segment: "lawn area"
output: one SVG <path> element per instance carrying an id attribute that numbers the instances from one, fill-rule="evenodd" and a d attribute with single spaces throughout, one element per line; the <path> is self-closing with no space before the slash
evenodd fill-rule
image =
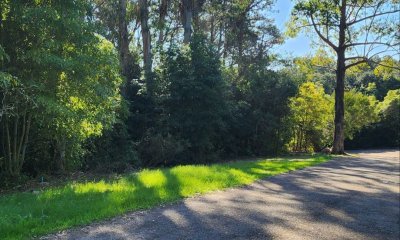
<path id="1" fill-rule="evenodd" d="M 233 162 L 210 165 L 192 165 L 152 170 L 143 170 L 139 172 L 127 175 L 118 180 L 80 183 L 71 183 L 59 188 L 51 188 L 43 191 L 38 194 L 30 193 L 19 193 L 0 196 L 0 233 L 1 239 L 23 239 L 42 235 L 71 227 L 114 216 L 133 210 L 144 209 L 195 195 L 226 188 L 249 184 L 259 179 L 302 168 L 314 165 L 328 160 L 329 156 L 319 155 L 301 157 L 283 158 Z"/>

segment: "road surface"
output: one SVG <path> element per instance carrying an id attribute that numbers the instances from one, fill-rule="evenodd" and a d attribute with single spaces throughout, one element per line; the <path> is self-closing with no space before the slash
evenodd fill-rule
<path id="1" fill-rule="evenodd" d="M 79 239 L 83 240 L 134 239 L 280 239 L 288 240 L 293 239 L 399 239 L 399 209 L 400 205 L 399 182 L 399 151 L 390 150 L 358 151 L 356 157 L 337 158 L 317 166 L 265 179 L 245 187 L 216 192 L 197 197 L 186 199 L 178 203 L 145 211 L 131 213 L 109 220 L 47 236 L 42 239 Z"/>

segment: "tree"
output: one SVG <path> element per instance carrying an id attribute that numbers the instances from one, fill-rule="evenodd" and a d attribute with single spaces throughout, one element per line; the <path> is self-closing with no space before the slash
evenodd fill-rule
<path id="1" fill-rule="evenodd" d="M 281 36 L 279 31 L 265 12 L 271 8 L 273 2 L 268 0 L 248 0 L 240 1 L 236 0 L 234 1 L 226 1 L 226 6 L 222 5 L 222 11 L 228 12 L 222 16 L 224 23 L 224 41 L 223 56 L 226 63 L 237 64 L 240 77 L 247 74 L 245 72 L 247 64 L 252 64 L 256 62 L 259 64 L 265 65 L 262 61 L 266 60 L 271 46 L 281 43 Z"/>
<path id="2" fill-rule="evenodd" d="M 149 9 L 148 0 L 139 0 L 139 11 L 138 15 L 140 20 L 142 40 L 143 46 L 143 58 L 144 70 L 144 74 L 146 81 L 147 92 L 150 98 L 152 98 L 154 94 L 154 83 L 152 73 L 152 57 L 151 46 L 152 46 L 150 29 L 149 24 Z"/>
<path id="3" fill-rule="evenodd" d="M 220 141 L 224 127 L 224 123 L 223 118 L 226 113 L 225 90 L 225 84 L 222 78 L 218 56 L 215 50 L 202 35 L 194 35 L 189 46 L 183 50 L 173 50 L 169 51 L 166 59 L 165 74 L 165 81 L 169 83 L 167 104 L 168 108 L 168 124 L 172 135 L 189 142 L 189 152 L 186 161 L 200 162 L 210 160 L 217 155 L 220 145 Z"/>
<path id="4" fill-rule="evenodd" d="M 400 78 L 399 71 L 394 68 L 390 68 L 384 67 L 379 64 L 375 64 L 371 67 L 366 64 L 360 64 L 348 70 L 347 75 L 347 81 L 346 88 L 353 88 L 362 93 L 375 96 L 376 100 L 382 101 L 387 94 L 389 90 L 394 90 L 400 88 Z M 393 60 L 392 62 L 391 58 L 385 58 L 380 62 L 384 62 L 385 65 L 392 65 L 396 66 L 400 62 Z"/>
<path id="5" fill-rule="evenodd" d="M 126 84 L 128 84 L 130 79 L 129 80 L 129 75 L 131 64 L 130 66 L 130 61 L 132 61 L 132 57 L 129 50 L 129 39 L 127 19 L 127 15 L 126 11 L 127 7 L 127 3 L 126 0 L 119 0 L 118 3 L 118 41 L 120 60 L 122 68 L 122 75 L 127 78 Z M 122 87 L 122 93 L 125 97 L 127 94 L 127 86 Z"/>
<path id="6" fill-rule="evenodd" d="M 306 81 L 310 81 L 316 83 L 322 84 L 322 85 L 327 93 L 330 94 L 334 91 L 334 82 L 332 81 L 335 77 L 335 61 L 327 52 L 320 48 L 314 55 L 310 56 L 303 57 L 299 57 L 294 60 L 294 66 L 296 70 L 299 74 L 303 75 Z"/>
<path id="7" fill-rule="evenodd" d="M 159 8 L 158 11 L 159 15 L 158 22 L 158 28 L 159 32 L 158 41 L 158 45 L 162 45 L 162 44 L 164 41 L 164 33 L 166 26 L 165 27 L 166 18 L 168 14 L 168 10 L 171 4 L 171 1 L 169 0 L 160 0 Z"/>
<path id="8" fill-rule="evenodd" d="M 269 69 L 268 65 L 254 64 L 249 65 L 245 75 L 239 78 L 238 69 L 234 67 L 224 68 L 223 75 L 230 89 L 228 97 L 229 111 L 229 116 L 227 119 L 227 133 L 224 138 L 225 155 L 232 157 L 237 155 L 244 156 L 254 155 L 261 156 L 274 154 L 275 155 L 285 150 L 284 147 L 288 140 L 289 134 L 288 128 L 284 120 L 289 113 L 288 99 L 296 94 L 297 88 L 295 81 L 287 73 L 281 72 L 276 72 Z"/>
<path id="9" fill-rule="evenodd" d="M 91 2 L 90 21 L 97 25 L 96 32 L 112 42 L 119 53 L 119 57 L 121 68 L 121 73 L 125 78 L 126 80 L 124 84 L 121 88 L 121 92 L 125 99 L 129 99 L 132 94 L 132 84 L 134 80 L 140 78 L 141 70 L 138 63 L 140 59 L 139 53 L 136 51 L 138 48 L 133 47 L 134 33 L 138 30 L 139 26 L 137 18 L 136 2 L 127 0 L 90 0 Z"/>
<path id="10" fill-rule="evenodd" d="M 32 141 L 36 145 L 29 145 L 30 149 L 37 149 L 41 158 L 45 156 L 52 155 L 47 163 L 62 171 L 72 162 L 79 159 L 83 142 L 91 136 L 98 136 L 115 121 L 117 110 L 120 106 L 121 101 L 119 88 L 122 82 L 119 72 L 118 59 L 113 45 L 102 37 L 96 34 L 94 26 L 86 20 L 87 2 L 82 0 L 71 2 L 62 1 L 46 2 L 32 2 L 19 0 L 9 2 L 9 12 L 1 17 L 6 20 L 1 24 L 1 45 L 9 58 L 0 65 L 0 71 L 11 77 L 2 82 L 8 82 L 2 91 L 6 100 L 12 100 L 13 109 L 0 121 L 3 127 L 0 131 L 1 135 L 6 137 L 2 139 L 2 147 L 0 154 L 6 158 L 19 158 L 13 170 L 7 173 L 15 176 L 19 175 L 23 163 L 26 146 Z M 11 155 L 8 147 L 9 143 L 13 145 Z M 34 154 L 29 154 L 31 161 Z M 14 133 L 8 136 L 7 132 Z"/>
<path id="11" fill-rule="evenodd" d="M 400 90 L 399 89 L 395 90 L 389 90 L 383 101 L 379 102 L 376 106 L 375 110 L 379 116 L 379 120 L 369 126 L 366 126 L 359 131 L 355 133 L 352 139 L 348 139 L 347 143 L 350 148 L 384 148 L 391 147 L 395 148 L 399 146 L 400 132 L 400 116 L 399 112 L 400 106 Z"/>
<path id="12" fill-rule="evenodd" d="M 291 114 L 288 120 L 293 129 L 293 136 L 292 143 L 290 144 L 293 151 L 318 151 L 328 145 L 330 136 L 330 127 L 332 119 L 331 102 L 330 96 L 325 94 L 324 89 L 320 86 L 310 82 L 306 82 L 300 86 L 297 96 L 290 99 L 290 104 Z"/>
<path id="13" fill-rule="evenodd" d="M 336 56 L 335 121 L 334 139 L 333 144 L 333 152 L 339 154 L 344 154 L 344 141 L 345 137 L 344 122 L 344 100 L 345 80 L 346 70 L 361 63 L 366 63 L 375 62 L 374 57 L 384 54 L 393 53 L 398 54 L 398 33 L 395 19 L 400 11 L 396 5 L 398 0 L 298 0 L 292 12 L 292 25 L 290 29 L 292 34 L 296 34 L 301 29 L 312 29 L 324 43 L 334 51 Z"/>
<path id="14" fill-rule="evenodd" d="M 377 105 L 376 97 L 365 95 L 353 89 L 345 92 L 344 96 L 345 110 L 345 139 L 352 139 L 356 133 L 365 127 L 371 125 L 379 120 L 378 116 Z"/>
<path id="15" fill-rule="evenodd" d="M 192 33 L 192 29 L 193 11 L 193 0 L 181 0 L 181 13 L 182 23 L 184 30 L 184 35 L 183 42 L 187 44 L 190 42 Z"/>
<path id="16" fill-rule="evenodd" d="M 31 110 L 36 108 L 36 105 L 32 98 L 32 91 L 23 85 L 19 80 L 19 79 L 9 74 L 0 71 L 0 96 L 2 100 L 1 103 L 0 117 L 2 140 L 1 138 L 2 148 L 2 157 L 0 157 L 0 170 L 11 176 L 18 176 L 25 161 L 26 151 L 28 144 L 30 135 L 30 131 L 32 123 L 32 115 Z"/>
<path id="17" fill-rule="evenodd" d="M 374 70 L 374 74 L 379 77 L 382 77 L 383 80 L 388 80 L 391 78 L 393 78 L 400 82 L 400 62 L 392 57 L 388 56 L 386 56 L 378 63 Z"/>
<path id="18" fill-rule="evenodd" d="M 400 111 L 399 113 L 400 105 L 400 89 L 395 90 L 390 90 L 387 94 L 383 101 L 378 104 L 378 107 L 381 117 L 386 128 L 384 132 L 389 138 L 392 143 L 391 146 L 399 146 L 400 140 Z"/>

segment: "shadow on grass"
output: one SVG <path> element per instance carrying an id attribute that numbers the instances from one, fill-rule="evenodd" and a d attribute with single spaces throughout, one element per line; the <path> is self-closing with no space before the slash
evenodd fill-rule
<path id="1" fill-rule="evenodd" d="M 169 169 L 145 170 L 125 177 L 119 180 L 110 182 L 102 181 L 68 185 L 62 188 L 49 189 L 37 195 L 29 193 L 22 193 L 4 196 L 0 197 L 0 236 L 6 239 L 19 239 L 41 235 L 70 227 L 89 223 L 93 221 L 112 217 L 133 210 L 145 209 L 162 204 L 176 201 L 183 198 L 220 189 L 248 184 L 258 179 L 309 166 L 322 162 L 327 159 L 321 157 L 317 157 L 313 159 L 302 159 L 298 161 L 289 160 L 261 161 L 244 161 L 206 166 L 179 166 Z"/>
<path id="2" fill-rule="evenodd" d="M 267 181 L 225 194 L 209 195 L 196 199 L 192 199 L 176 205 L 155 209 L 140 216 L 140 221 L 133 220 L 127 223 L 121 221 L 116 223 L 113 228 L 118 227 L 118 232 L 106 226 L 91 232 L 90 239 L 111 239 L 138 236 L 148 239 L 281 239 L 283 235 L 277 235 L 280 229 L 286 238 L 317 239 L 399 239 L 400 228 L 399 221 L 399 206 L 398 175 L 399 167 L 398 160 L 385 160 L 348 158 L 340 159 L 326 163 L 322 166 L 303 171 L 271 178 Z M 249 165 L 243 168 L 245 173 L 264 174 L 259 171 L 264 167 L 262 162 L 253 166 Z M 278 171 L 290 168 L 290 164 L 285 162 L 275 165 L 271 168 Z M 72 239 L 79 236 L 80 231 L 67 235 Z M 225 172 L 225 167 L 218 166 L 215 170 Z M 384 183 L 391 178 L 398 181 Z"/>

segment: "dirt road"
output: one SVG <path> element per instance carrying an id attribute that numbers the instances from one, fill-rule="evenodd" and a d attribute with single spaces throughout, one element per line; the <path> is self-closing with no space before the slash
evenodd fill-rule
<path id="1" fill-rule="evenodd" d="M 357 157 L 337 158 L 321 165 L 265 179 L 246 187 L 226 190 L 184 200 L 179 203 L 142 212 L 135 212 L 107 221 L 45 237 L 44 239 L 197 239 L 358 239 L 399 239 L 400 230 L 399 215 L 400 200 L 399 187 L 399 151 L 377 150 L 371 151 L 357 152 Z"/>

